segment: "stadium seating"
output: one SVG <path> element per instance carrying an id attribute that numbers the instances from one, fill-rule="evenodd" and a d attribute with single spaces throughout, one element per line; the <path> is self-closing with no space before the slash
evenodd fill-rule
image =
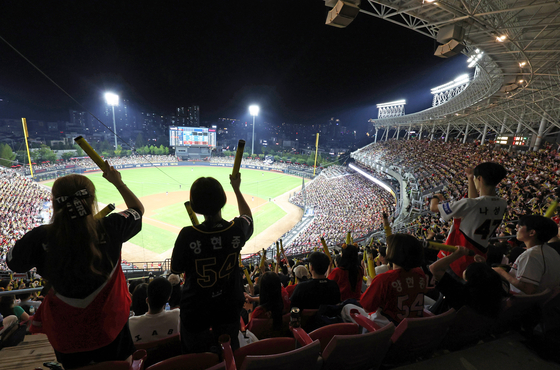
<path id="1" fill-rule="evenodd" d="M 454 309 L 450 310 L 442 314 L 430 317 L 418 318 L 407 318 L 400 322 L 391 338 L 392 344 L 387 354 L 385 362 L 392 364 L 400 363 L 429 355 L 437 349 L 447 333 L 449 326 L 457 314 Z"/>
<path id="2" fill-rule="evenodd" d="M 189 354 L 172 357 L 157 363 L 147 368 L 146 370 L 205 370 L 221 364 L 218 355 L 211 353 L 199 353 L 197 354 Z"/>
<path id="3" fill-rule="evenodd" d="M 181 355 L 181 348 L 180 335 L 176 334 L 166 338 L 146 343 L 141 343 L 135 344 L 136 348 L 140 350 L 141 349 L 147 351 L 147 359 L 145 365 L 147 367 L 164 360 L 171 358 L 175 356 Z"/>
<path id="4" fill-rule="evenodd" d="M 468 346 L 474 345 L 488 334 L 493 326 L 496 320 L 476 313 L 469 306 L 464 306 L 458 310 L 454 319 L 451 323 L 447 334 L 442 343 L 442 347 L 452 351 L 459 350 Z"/>

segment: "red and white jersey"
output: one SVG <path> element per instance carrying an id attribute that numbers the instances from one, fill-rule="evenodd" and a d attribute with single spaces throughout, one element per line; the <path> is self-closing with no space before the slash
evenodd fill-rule
<path id="1" fill-rule="evenodd" d="M 446 244 L 457 246 L 463 246 L 485 257 L 488 245 L 488 240 L 502 222 L 503 216 L 507 208 L 507 201 L 497 196 L 482 196 L 477 198 L 464 198 L 456 202 L 450 203 L 442 203 L 438 205 L 441 217 L 446 221 L 453 219 L 453 223 Z M 470 263 L 474 262 L 474 258 L 470 256 L 465 256 L 451 264 L 451 268 L 458 276 L 462 276 L 463 272 Z M 442 258 L 451 253 L 440 251 L 437 257 Z"/>
<path id="2" fill-rule="evenodd" d="M 424 302 L 424 294 L 427 290 L 428 283 L 428 279 L 421 268 L 415 268 L 407 272 L 403 269 L 391 270 L 375 277 L 370 286 L 361 296 L 360 303 L 365 310 L 370 313 L 375 312 L 380 308 L 383 315 L 387 317 L 394 322 L 398 323 L 404 319 L 409 317 L 414 318 L 423 316 Z"/>

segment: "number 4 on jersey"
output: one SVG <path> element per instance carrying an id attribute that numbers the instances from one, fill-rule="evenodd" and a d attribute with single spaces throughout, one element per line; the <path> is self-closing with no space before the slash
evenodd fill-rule
<path id="1" fill-rule="evenodd" d="M 500 219 L 496 219 L 492 220 L 490 219 L 486 219 L 474 232 L 474 234 L 482 236 L 481 237 L 481 239 L 486 240 L 491 233 L 493 233 L 500 224 L 503 221 Z"/>

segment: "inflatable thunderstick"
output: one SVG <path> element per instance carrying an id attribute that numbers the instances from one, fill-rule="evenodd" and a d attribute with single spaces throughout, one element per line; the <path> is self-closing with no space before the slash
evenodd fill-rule
<path id="1" fill-rule="evenodd" d="M 199 225 L 199 222 L 197 217 L 191 206 L 190 201 L 186 201 L 184 204 L 190 219 L 193 226 Z"/>
<path id="2" fill-rule="evenodd" d="M 82 136 L 79 136 L 74 139 L 75 141 L 84 151 L 97 165 L 102 171 L 105 171 L 105 162 L 91 146 Z"/>
<path id="3" fill-rule="evenodd" d="M 232 173 L 232 178 L 237 178 L 239 175 L 239 171 L 241 163 L 243 156 L 245 141 L 243 140 L 239 140 L 236 155 L 234 162 Z"/>
<path id="4" fill-rule="evenodd" d="M 324 253 L 328 256 L 329 260 L 329 261 L 332 265 L 332 257 L 329 251 L 328 247 L 324 238 L 322 237 L 321 236 L 320 240 L 323 247 Z"/>

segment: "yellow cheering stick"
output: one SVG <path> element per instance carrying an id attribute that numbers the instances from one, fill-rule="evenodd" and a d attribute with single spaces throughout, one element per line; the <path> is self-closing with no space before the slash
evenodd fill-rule
<path id="1" fill-rule="evenodd" d="M 276 241 L 276 253 L 277 259 L 281 259 L 280 256 L 281 258 L 280 254 L 280 250 L 279 241 Z"/>
<path id="2" fill-rule="evenodd" d="M 253 288 L 253 283 L 250 277 L 250 275 L 247 269 L 243 264 L 241 259 L 241 255 L 239 255 L 239 262 L 240 268 L 242 268 L 244 272 L 246 278 L 251 289 Z"/>
<path id="3" fill-rule="evenodd" d="M 320 239 L 320 240 L 323 247 L 324 253 L 328 256 L 330 264 L 332 264 L 332 257 L 329 250 L 325 240 L 322 236 Z"/>
<path id="4" fill-rule="evenodd" d="M 74 139 L 75 141 L 84 151 L 97 165 L 102 171 L 105 171 L 105 166 L 106 166 L 105 162 L 91 146 L 82 136 L 79 136 Z"/>
<path id="5" fill-rule="evenodd" d="M 426 241 L 423 241 L 423 247 L 426 248 L 436 250 L 440 250 L 453 253 L 457 250 L 457 246 L 448 245 L 431 241 L 424 240 Z M 468 255 L 473 257 L 476 253 L 472 250 L 469 249 L 469 251 Z"/>
<path id="6" fill-rule="evenodd" d="M 192 209 L 190 201 L 186 201 L 184 204 L 190 219 L 193 226 L 199 225 L 199 222 L 197 217 L 195 213 Z"/>
<path id="7" fill-rule="evenodd" d="M 367 256 L 367 260 L 368 274 L 372 279 L 375 278 L 376 274 L 375 270 L 375 266 L 372 252 L 369 252 Z"/>
<path id="8" fill-rule="evenodd" d="M 232 178 L 237 178 L 239 175 L 239 171 L 241 163 L 243 157 L 243 153 L 245 144 L 245 140 L 239 140 L 236 155 L 234 162 L 232 173 Z"/>
<path id="9" fill-rule="evenodd" d="M 264 273 L 265 271 L 265 264 L 266 252 L 263 248 L 262 253 L 262 255 L 259 268 L 260 268 L 261 273 Z"/>
<path id="10" fill-rule="evenodd" d="M 558 199 L 554 199 L 549 207 L 545 213 L 544 217 L 549 218 L 551 218 L 554 214 L 558 205 Z"/>
<path id="11" fill-rule="evenodd" d="M 111 203 L 106 206 L 94 216 L 94 217 L 95 220 L 99 220 L 105 217 L 109 214 L 114 210 L 115 210 L 115 204 Z"/>
<path id="12" fill-rule="evenodd" d="M 352 243 L 352 239 L 350 231 L 347 232 L 346 240 L 346 244 L 347 246 L 351 244 Z"/>

